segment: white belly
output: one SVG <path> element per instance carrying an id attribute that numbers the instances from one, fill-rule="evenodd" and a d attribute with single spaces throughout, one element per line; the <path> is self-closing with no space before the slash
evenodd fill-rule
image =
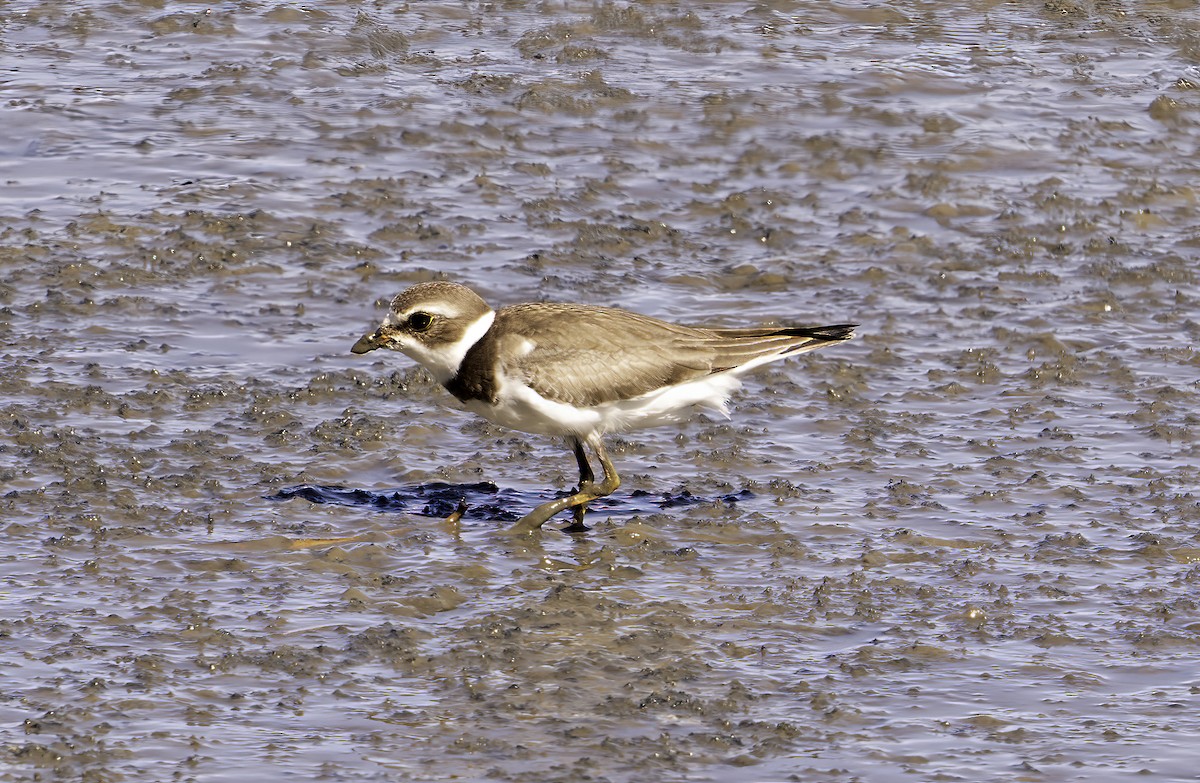
<path id="1" fill-rule="evenodd" d="M 651 392 L 634 398 L 586 407 L 577 407 L 547 399 L 523 384 L 502 380 L 495 407 L 478 400 L 467 401 L 465 408 L 501 426 L 524 432 L 554 436 L 573 435 L 585 438 L 591 435 L 651 427 L 682 420 L 686 412 L 697 406 L 715 410 L 728 417 L 726 399 L 741 384 L 737 377 L 727 372 Z"/>

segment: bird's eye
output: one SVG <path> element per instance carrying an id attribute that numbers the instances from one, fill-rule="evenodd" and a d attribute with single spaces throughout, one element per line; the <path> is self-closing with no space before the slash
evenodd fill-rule
<path id="1" fill-rule="evenodd" d="M 428 313 L 422 312 L 414 312 L 408 319 L 408 326 L 414 331 L 419 332 L 423 332 L 429 329 L 433 321 L 433 316 Z"/>

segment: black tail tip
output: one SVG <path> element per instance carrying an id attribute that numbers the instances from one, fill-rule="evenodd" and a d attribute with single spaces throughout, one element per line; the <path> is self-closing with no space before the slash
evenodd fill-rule
<path id="1" fill-rule="evenodd" d="M 854 331 L 858 326 L 858 324 L 839 324 L 811 328 L 811 337 L 814 339 L 828 341 L 842 341 L 854 338 Z"/>

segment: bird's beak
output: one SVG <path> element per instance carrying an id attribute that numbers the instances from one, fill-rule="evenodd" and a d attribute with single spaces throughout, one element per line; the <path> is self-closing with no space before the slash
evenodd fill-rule
<path id="1" fill-rule="evenodd" d="M 376 332 L 366 334 L 359 338 L 351 348 L 351 352 L 355 354 L 364 354 L 378 348 L 382 347 L 381 334 L 379 330 L 374 331 Z"/>

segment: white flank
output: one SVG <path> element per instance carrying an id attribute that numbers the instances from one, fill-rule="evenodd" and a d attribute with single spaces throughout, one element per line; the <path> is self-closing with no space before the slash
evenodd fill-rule
<path id="1" fill-rule="evenodd" d="M 495 406 L 479 400 L 471 400 L 464 403 L 467 409 L 495 423 L 508 428 L 530 433 L 557 436 L 572 434 L 583 436 L 593 432 L 603 431 L 603 417 L 597 408 L 580 408 L 544 398 L 527 385 L 502 379 Z"/>
<path id="2" fill-rule="evenodd" d="M 606 416 L 606 431 L 620 431 L 655 426 L 666 423 L 676 422 L 682 419 L 681 413 L 695 407 L 704 407 L 715 411 L 728 418 L 729 412 L 726 402 L 732 393 L 742 385 L 735 371 L 728 371 L 688 382 L 668 387 L 624 401 L 620 401 L 603 406 L 612 409 Z"/>
<path id="3" fill-rule="evenodd" d="M 580 407 L 547 399 L 526 385 L 501 378 L 496 406 L 492 406 L 480 401 L 467 401 L 467 409 L 499 425 L 524 432 L 556 436 L 569 434 L 581 437 L 651 427 L 683 420 L 685 412 L 694 407 L 706 407 L 728 417 L 727 399 L 741 384 L 736 376 L 738 369 L 667 387 L 630 399 L 611 402 L 589 407 Z"/>

